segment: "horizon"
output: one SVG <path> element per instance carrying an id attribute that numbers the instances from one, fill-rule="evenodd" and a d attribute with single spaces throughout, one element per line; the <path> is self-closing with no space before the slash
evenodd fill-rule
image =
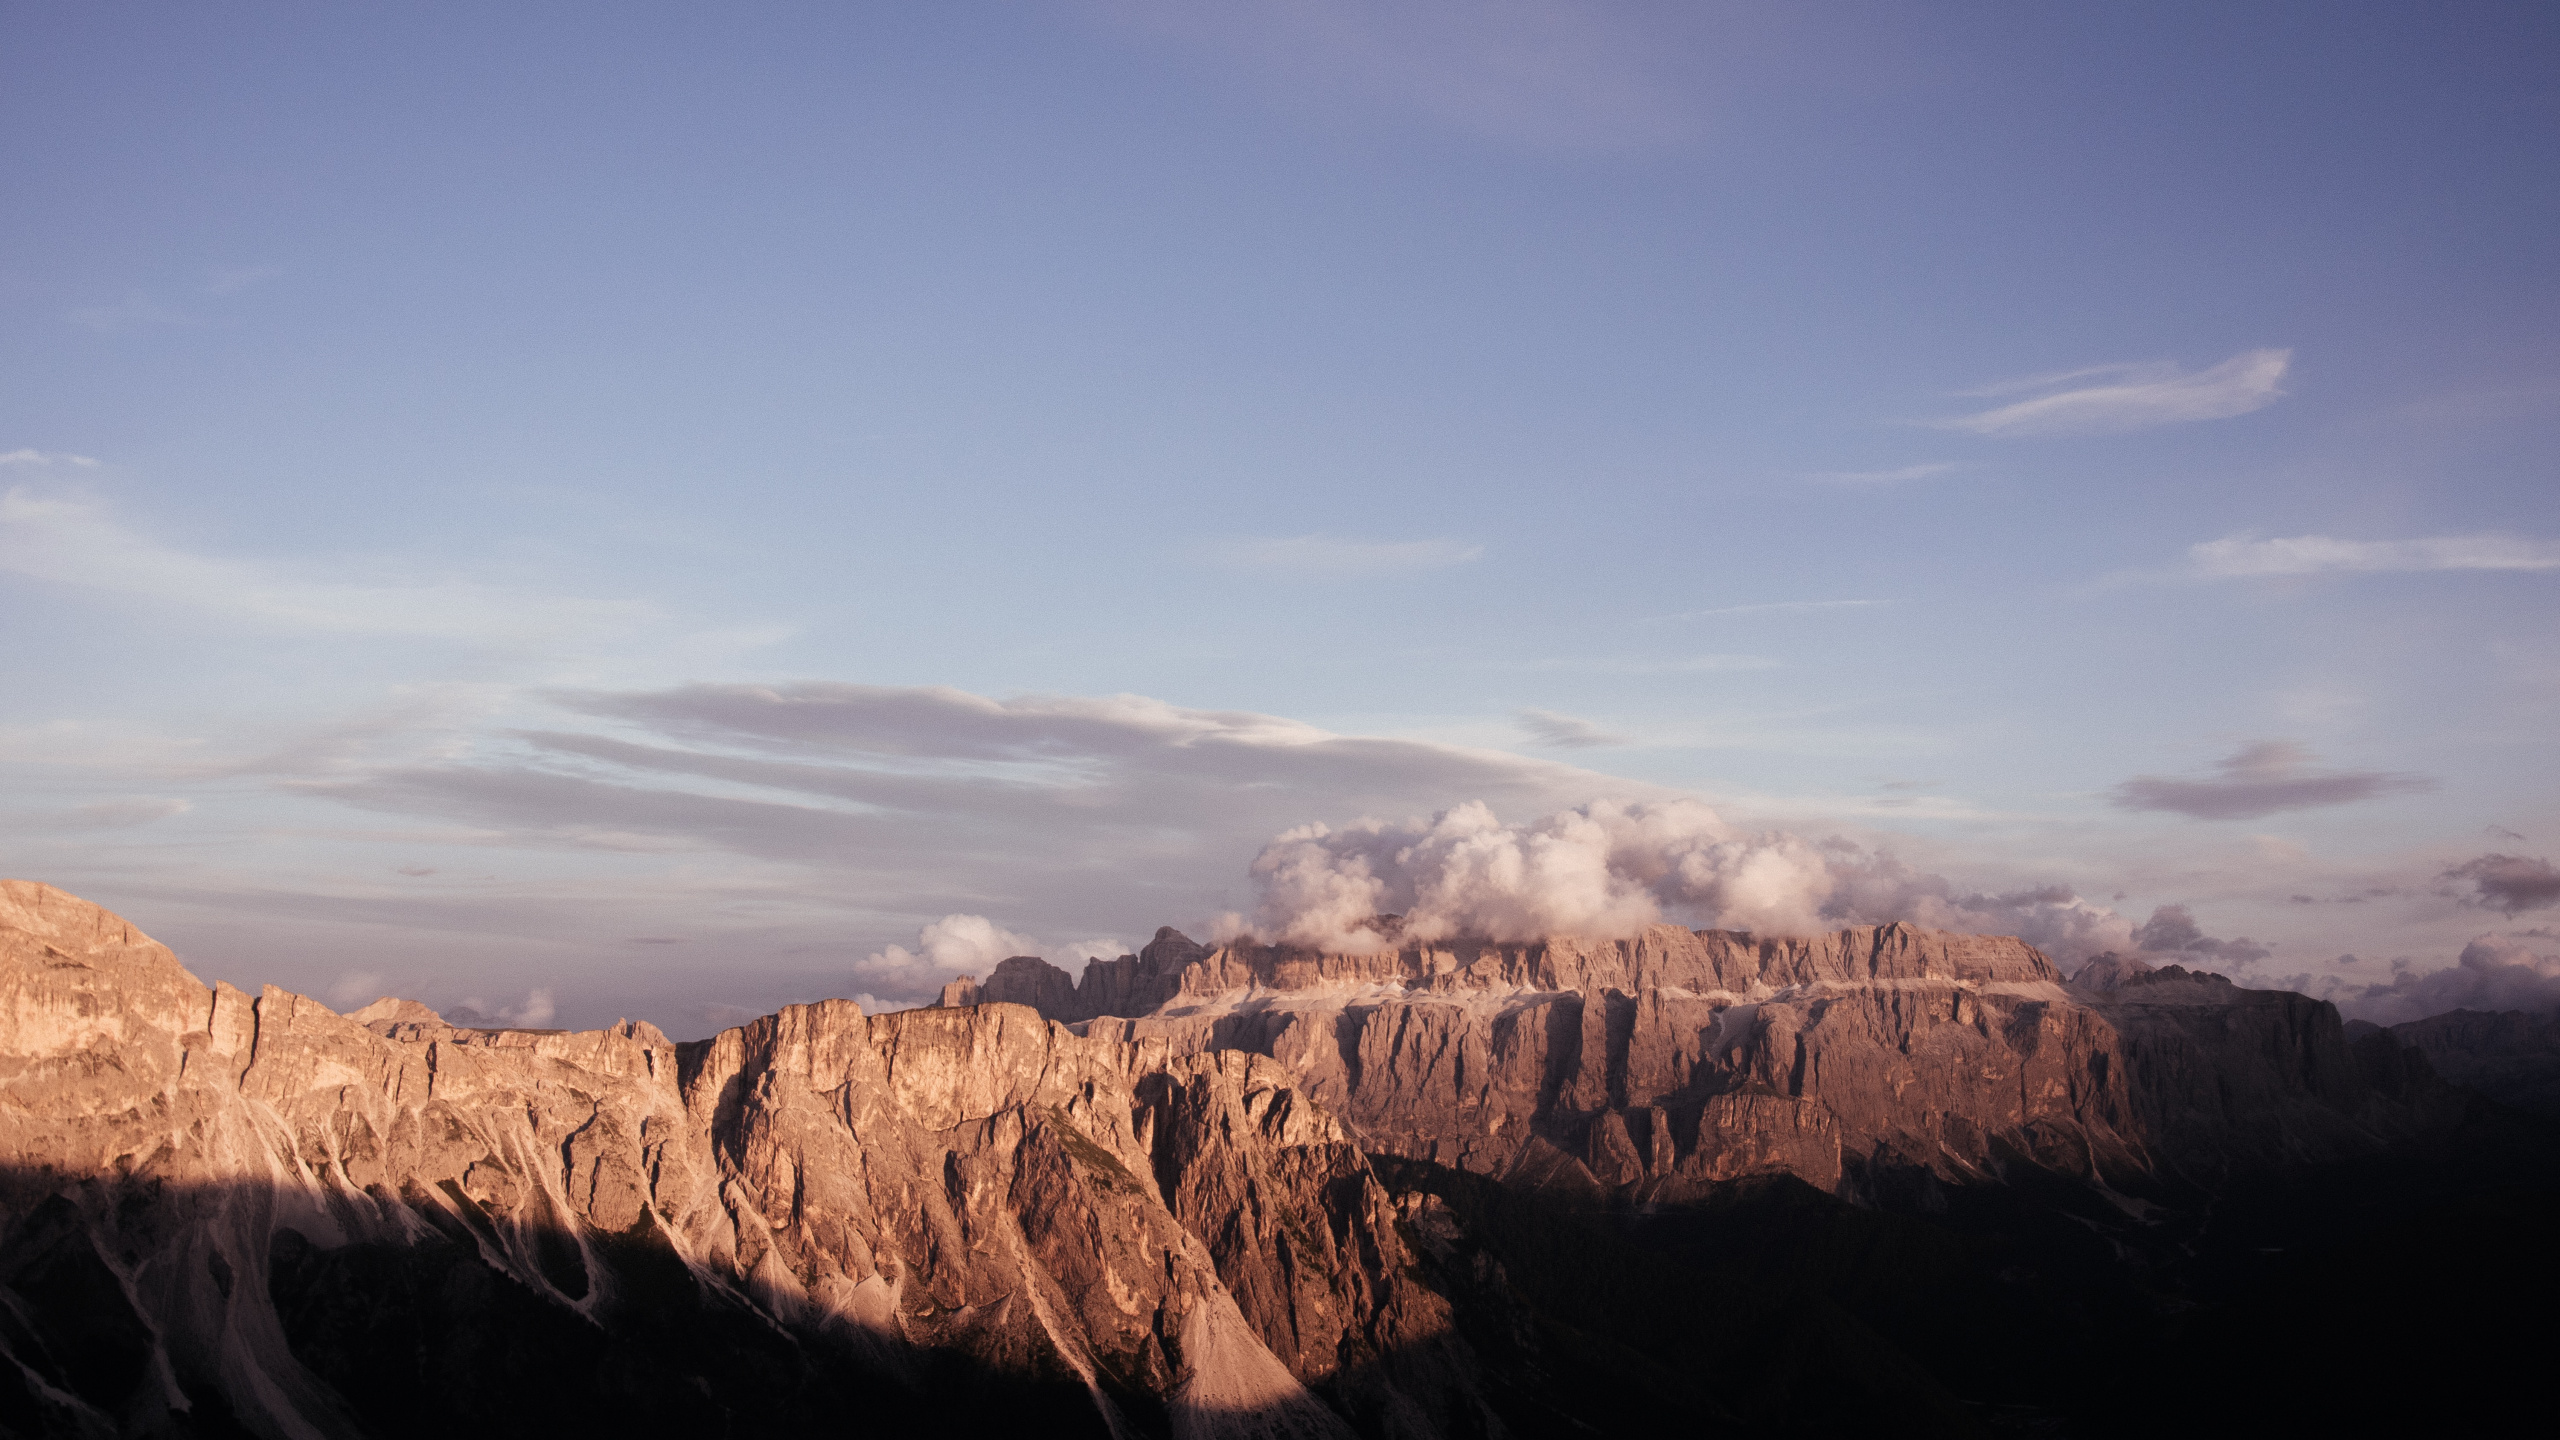
<path id="1" fill-rule="evenodd" d="M 2560 305 L 2548 240 L 2560 218 L 2560 19 L 2545 5 L 2164 7 L 2104 14 L 1706 6 L 1051 3 L 906 10 L 418 7 L 340 14 L 22 7 L 8 33 L 0 147 L 15 202 L 0 276 L 3 870 L 124 914 L 208 980 L 279 984 L 346 1010 L 382 994 L 589 1029 L 622 1014 L 684 1033 L 826 995 L 897 1007 L 1019 952 L 1068 968 L 1161 925 L 1319 937 L 1384 910 L 1515 934 L 1557 924 L 2008 926 L 2062 963 L 2116 949 L 2388 1015 L 2454 998 L 2560 1005 Z"/>

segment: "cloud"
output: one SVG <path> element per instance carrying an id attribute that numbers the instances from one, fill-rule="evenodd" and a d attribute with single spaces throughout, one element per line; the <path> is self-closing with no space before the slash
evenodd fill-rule
<path id="1" fill-rule="evenodd" d="M 2219 763 L 2211 779 L 2182 779 L 2143 775 L 2116 785 L 2110 801 L 2121 809 L 2174 812 L 2202 819 L 2253 819 L 2280 812 L 2352 803 L 2388 794 L 2433 789 L 2435 781 L 2421 776 L 2379 772 L 2318 770 L 2311 767 L 2309 751 L 2292 741 L 2266 741 L 2245 746 Z"/>
<path id="2" fill-rule="evenodd" d="M 1618 656 L 1579 656 L 1551 658 L 1505 667 L 1533 671 L 1562 671 L 1627 675 L 1715 673 L 1778 669 L 1779 662 L 1765 657 L 1741 654 L 1711 654 L 1667 659 Z"/>
<path id="3" fill-rule="evenodd" d="M 965 972 L 982 976 L 1003 960 L 1018 955 L 1041 955 L 1042 947 L 1034 938 L 1004 929 L 982 916 L 954 913 L 921 927 L 914 950 L 892 944 L 854 964 L 854 974 L 863 981 L 894 993 L 922 994 Z"/>
<path id="4" fill-rule="evenodd" d="M 100 462 L 91 457 L 59 452 L 47 454 L 28 447 L 0 454 L 0 467 L 19 468 L 49 467 L 60 464 L 91 469 L 98 466 Z"/>
<path id="5" fill-rule="evenodd" d="M 1594 748 L 1629 744 L 1625 738 L 1603 732 L 1591 722 L 1550 711 L 1538 709 L 1523 709 L 1515 717 L 1520 726 L 1531 735 L 1534 743 L 1557 748 Z"/>
<path id="6" fill-rule="evenodd" d="M 2256 578 L 2320 574 L 2449 571 L 2538 571 L 2560 569 L 2560 541 L 2484 533 L 2393 541 L 2354 541 L 2314 535 L 2258 540 L 2241 535 L 2198 544 L 2188 550 L 2192 573 L 2209 578 Z"/>
<path id="7" fill-rule="evenodd" d="M 192 323 L 191 318 L 157 303 L 140 290 L 133 290 L 113 304 L 75 309 L 66 317 L 77 325 L 103 333 L 116 333 L 157 325 L 182 325 Z"/>
<path id="8" fill-rule="evenodd" d="M 2393 979 L 2348 992 L 2339 1000 L 2345 1013 L 2387 1026 L 2460 1009 L 2484 1011 L 2522 1010 L 2541 1011 L 2560 1008 L 2560 955 L 2538 954 L 2517 938 L 2483 935 L 2466 944 L 2454 966 L 2422 973 L 2395 961 Z"/>
<path id="9" fill-rule="evenodd" d="M 282 267 L 271 265 L 223 268 L 213 271 L 206 285 L 207 293 L 220 296 L 232 295 L 282 275 Z"/>
<path id="10" fill-rule="evenodd" d="M 341 974 L 328 988 L 325 997 L 331 1007 L 341 1013 L 358 1008 L 374 1000 L 387 996 L 383 972 L 350 970 Z"/>
<path id="11" fill-rule="evenodd" d="M 1831 483 L 1858 485 L 1877 485 L 1898 483 L 1934 477 L 1958 469 L 1954 463 L 1941 462 L 1920 464 L 1885 470 L 1850 472 L 1814 472 L 1808 478 Z"/>
<path id="12" fill-rule="evenodd" d="M 1275 837 L 1251 867 L 1261 895 L 1248 929 L 1261 938 L 1323 949 L 1374 948 L 1376 916 L 1398 915 L 1407 939 L 1472 937 L 1521 942 L 1556 935 L 1623 937 L 1666 919 L 1697 926 L 1800 936 L 1850 924 L 1905 920 L 1944 928 L 2017 934 L 2071 957 L 2124 945 L 2131 929 L 2114 913 L 2086 903 L 2063 886 L 2004 895 L 1958 895 L 1947 881 L 1842 840 L 1815 842 L 1786 832 L 1743 832 L 1698 801 L 1590 802 L 1521 825 L 1506 825 L 1481 802 L 1458 806 L 1423 820 L 1301 826 Z"/>
<path id="13" fill-rule="evenodd" d="M 1127 952 L 1115 936 L 1257 909 L 1256 853 L 1308 821 L 1446 813 L 1453 796 L 1479 799 L 1488 815 L 1567 818 L 1435 841 L 1453 860 L 1443 911 L 1468 919 L 1475 895 L 1501 895 L 1506 850 L 1536 873 L 1485 914 L 1575 926 L 1659 916 L 1775 930 L 1893 920 L 2022 936 L 2064 961 L 2131 947 L 2129 922 L 2057 885 L 1981 892 L 1851 843 L 1732 823 L 1677 792 L 1532 754 L 1333 733 L 1283 716 L 1182 707 L 1139 695 L 985 697 L 951 688 L 802 683 L 549 692 L 440 687 L 307 735 L 188 746 L 153 761 L 223 803 L 224 830 L 258 847 L 154 848 L 152 862 L 88 884 L 229 974 L 323 993 L 350 963 L 487 993 L 579 973 L 576 1024 L 632 1013 L 687 1027 L 709 1002 L 753 1009 L 857 989 L 878 1009 L 925 1003 L 952 973 L 1015 953 L 1041 953 L 1072 970 L 1083 957 Z"/>
<path id="14" fill-rule="evenodd" d="M 1727 606 L 1644 618 L 1641 623 L 1663 623 L 1742 614 L 1792 612 L 1871 607 L 1899 603 L 1886 600 L 1848 599 L 1841 600 L 1767 602 Z"/>
<path id="15" fill-rule="evenodd" d="M 447 1022 L 459 1027 L 490 1029 L 531 1029 L 544 1027 L 556 1017 L 555 992 L 547 987 L 530 990 L 524 1001 L 512 1006 L 494 1004 L 475 995 L 441 1011 Z"/>
<path id="16" fill-rule="evenodd" d="M 1357 573 L 1392 573 L 1444 568 L 1477 560 L 1484 548 L 1452 539 L 1381 541 L 1312 534 L 1293 537 L 1251 538 L 1210 544 L 1200 551 L 1205 560 L 1232 568 L 1294 572 Z"/>
<path id="17" fill-rule="evenodd" d="M 1447 129 L 1538 152 L 1608 151 L 1673 144 L 1696 133 L 1700 120 L 1687 74 L 1696 64 L 1675 31 L 1636 11 L 1547 0 L 1425 0 L 1387 6 L 1358 0 L 1238 0 L 1206 6 L 1171 0 L 1103 0 L 1092 8 L 1131 31 L 1225 54 L 1259 73 L 1284 94 L 1331 111 L 1358 100 L 1406 111 Z"/>
<path id="18" fill-rule="evenodd" d="M 2523 911 L 2560 905 L 2560 871 L 2549 860 L 2491 853 L 2446 870 L 2440 878 L 2447 881 L 2466 880 L 2472 883 L 2472 894 L 2464 898 L 2483 907 L 2513 915 Z"/>
<path id="19" fill-rule="evenodd" d="M 101 507 L 83 500 L 40 495 L 22 486 L 0 494 L 0 570 L 55 584 L 109 591 L 285 629 L 356 635 L 397 635 L 503 644 L 558 642 L 627 633 L 658 617 L 655 609 L 642 603 L 550 595 L 449 577 L 413 584 L 360 584 L 296 578 L 250 563 L 192 554 L 140 536 L 116 523 Z"/>
<path id="20" fill-rule="evenodd" d="M 190 801 L 174 798 L 135 797 L 88 803 L 53 818 L 57 827 L 73 829 L 117 829 L 132 828 L 188 812 L 192 807 Z"/>
<path id="21" fill-rule="evenodd" d="M 2157 906 L 2149 919 L 2132 933 L 2133 945 L 2146 952 L 2192 956 L 2236 967 L 2250 965 L 2273 954 L 2270 948 L 2244 937 L 2226 941 L 2205 935 L 2187 907 L 2180 905 Z"/>
<path id="22" fill-rule="evenodd" d="M 1974 392 L 1985 396 L 2048 388 L 2049 392 L 1968 416 L 1937 422 L 1940 427 L 1988 436 L 2113 433 L 2238 416 L 2263 408 L 2282 396 L 2280 384 L 2289 369 L 2291 350 L 2258 348 L 2201 371 L 2187 374 L 2170 365 L 2096 367 L 2006 382 Z M 2049 387 L 2101 377 L 2108 383 L 2053 390 Z"/>
<path id="23" fill-rule="evenodd" d="M 699 685 L 660 690 L 555 693 L 551 726 L 496 734 L 439 760 L 366 757 L 292 782 L 295 793 L 454 827 L 476 845 L 583 858 L 657 853 L 672 873 L 697 873 L 723 855 L 746 857 L 758 905 L 793 897 L 795 943 L 820 944 L 819 915 L 853 948 L 835 971 L 896 938 L 909 955 L 923 955 L 915 929 L 953 914 L 1036 918 L 1035 934 L 1101 936 L 1162 923 L 1192 924 L 1249 902 L 1248 864 L 1263 840 L 1312 816 L 1415 813 L 1465 793 L 1536 814 L 1605 790 L 1645 799 L 1667 792 L 1545 759 L 1417 741 L 1348 736 L 1267 714 L 1182 708 L 1144 697 L 1031 695 L 997 700 L 957 690 L 811 683 L 781 686 Z M 699 923 L 699 897 L 671 892 L 663 903 L 644 896 L 611 923 L 614 934 L 665 933 Z M 867 978 L 862 986 L 895 1001 L 930 997 Z M 387 864 L 437 860 L 404 843 Z"/>

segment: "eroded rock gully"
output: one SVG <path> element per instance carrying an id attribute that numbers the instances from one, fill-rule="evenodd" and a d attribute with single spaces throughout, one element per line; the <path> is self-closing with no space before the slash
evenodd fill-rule
<path id="1" fill-rule="evenodd" d="M 297 994 L 204 985 L 124 920 L 45 886 L 5 881 L 0 914 L 0 1429 L 27 1434 L 1047 1434 L 1317 1437 L 1574 1433 L 1673 1414 L 1698 1433 L 1757 1429 L 1720 1380 L 1688 1376 L 1599 1316 L 1559 1321 L 1591 1276 L 1533 1259 L 1562 1230 L 1522 1224 L 1507 1261 L 1482 1237 L 1510 1222 L 1470 1175 L 1584 1216 L 1790 1185 L 1862 1201 L 1988 1183 L 2024 1168 L 2066 1180 L 2123 1212 L 2251 1168 L 2365 1153 L 2432 1124 L 2448 1092 L 2387 1038 L 2348 1045 L 2329 1006 L 2202 977 L 2126 969 L 2111 990 L 2076 989 L 2020 942 L 1882 927 L 1793 942 L 1659 927 L 1629 942 L 1419 946 L 1337 957 L 1196 945 L 1172 933 L 1075 981 L 1022 959 L 930 1009 L 867 1017 L 848 1001 L 795 1006 L 705 1041 L 676 1045 L 645 1022 L 580 1033 L 457 1029 L 409 1001 L 339 1015 Z M 1856 1326 L 1786 1309 L 1768 1333 L 1808 1334 L 1871 1388 L 1904 1371 Z M 1970 1412 L 1926 1376 L 1884 1384 L 1875 1413 L 1936 1416 L 1917 1430 L 1972 1434 Z"/>

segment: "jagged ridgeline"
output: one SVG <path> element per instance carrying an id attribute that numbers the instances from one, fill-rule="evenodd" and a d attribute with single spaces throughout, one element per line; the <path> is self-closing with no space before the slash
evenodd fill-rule
<path id="1" fill-rule="evenodd" d="M 2545 1132 L 2448 1085 L 2389 1033 L 2349 1039 L 2326 1003 L 2120 962 L 2066 980 L 2021 942 L 1881 926 L 1794 941 L 1658 927 L 1628 941 L 1407 945 L 1354 956 L 1196 945 L 1172 932 L 1077 982 L 1034 959 L 952 987 L 942 1007 L 877 1016 L 825 1001 L 681 1045 L 642 1022 L 579 1033 L 469 1029 L 395 1000 L 342 1016 L 296 994 L 204 985 L 126 921 L 46 886 L 0 883 L 0 1430 L 19 1435 L 815 1435 L 1374 1436 L 2102 1433 L 2192 1423 L 2234 1349 L 2214 1327 L 2270 1304 L 2268 1252 L 2356 1244 L 2456 1204 L 2472 1236 L 2531 1230 Z M 2312 1327 L 2363 1313 L 2325 1301 Z M 2464 1274 L 2458 1254 L 2410 1284 Z"/>

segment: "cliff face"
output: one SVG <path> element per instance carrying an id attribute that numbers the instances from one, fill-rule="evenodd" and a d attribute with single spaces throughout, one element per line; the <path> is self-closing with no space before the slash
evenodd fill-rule
<path id="1" fill-rule="evenodd" d="M 2547 1115 L 2560 1114 L 2560 1013 L 2549 1012 L 2457 1010 L 2389 1027 L 2387 1034 L 2394 1041 L 2423 1053 L 2434 1069 L 2449 1081 L 2468 1086 L 2503 1102 Z"/>
<path id="2" fill-rule="evenodd" d="M 549 1406 L 573 1431 L 808 1428 L 843 1406 L 923 1405 L 940 1423 L 1031 1424 L 1091 1434 L 1336 1435 L 1389 1414 L 1441 1431 L 1469 1404 L 1466 1356 L 1445 1344 L 1446 1303 L 1412 1282 L 1385 1194 L 1345 1135 L 1268 1061 L 1080 1037 L 1018 1005 L 865 1018 L 849 1001 L 791 1008 L 698 1045 L 674 1045 L 645 1023 L 574 1035 L 461 1030 L 390 1004 L 344 1018 L 301 996 L 200 985 L 167 952 L 111 915 L 39 885 L 0 887 L 0 1142 L 6 1153 L 2 1425 L 37 1432 L 224 1431 L 279 1435 L 401 1434 L 435 1420 L 517 1429 Z"/>
<path id="3" fill-rule="evenodd" d="M 2176 970 L 2110 961 L 2069 983 L 2020 942 L 1879 926 L 1793 941 L 1659 927 L 1626 941 L 1392 947 L 1344 956 L 1194 944 L 1174 932 L 1075 981 L 1034 959 L 952 987 L 944 1007 L 869 1018 L 847 1001 L 792 1007 L 706 1041 L 677 1045 L 643 1022 L 580 1034 L 456 1028 L 416 1003 L 386 1000 L 344 1017 L 296 994 L 205 985 L 118 917 L 40 885 L 0 882 L 0 1433 L 310 1436 L 875 1433 L 1394 1437 L 1783 1428 L 1828 1405 L 1848 1432 L 1977 1433 L 1972 1411 L 1877 1335 L 1899 1311 L 1853 1321 L 1815 1301 L 1733 1292 L 1696 1311 L 1688 1288 L 1763 1273 L 1698 1240 L 1676 1266 L 1627 1248 L 1633 1216 L 1738 1203 L 1786 1236 L 1866 1223 L 1820 1191 L 1889 1207 L 2057 1175 L 2096 1206 L 2061 1227 L 2069 1242 L 2245 1172 L 2370 1153 L 2433 1122 L 2447 1094 L 2420 1058 L 2379 1035 L 2349 1046 L 2329 1006 Z M 2050 1316 L 2086 1314 L 2078 1285 L 2058 1288 Z"/>
<path id="4" fill-rule="evenodd" d="M 1145 955 L 1089 968 L 1083 987 L 1038 960 L 1010 960 L 996 978 L 1010 994 L 1047 997 L 1061 1019 L 1083 1015 L 1128 972 L 1155 977 L 1137 994 L 1166 996 L 1148 1013 L 1079 1020 L 1084 1033 L 1196 1053 L 1237 1048 L 1273 1057 L 1373 1151 L 1420 1158 L 1518 1182 L 1618 1191 L 1643 1201 L 1683 1201 L 1745 1174 L 1788 1173 L 1835 1192 L 1995 1178 L 2013 1158 L 2138 1195 L 2209 1182 L 2237 1167 L 2359 1154 L 2429 1124 L 2431 1099 L 2374 1084 L 2327 1003 L 2108 957 L 2073 985 L 2022 941 L 1883 926 L 1794 940 L 1656 926 L 1630 941 L 1420 946 L 1332 956 L 1246 945 L 1205 951 L 1166 931 Z"/>

